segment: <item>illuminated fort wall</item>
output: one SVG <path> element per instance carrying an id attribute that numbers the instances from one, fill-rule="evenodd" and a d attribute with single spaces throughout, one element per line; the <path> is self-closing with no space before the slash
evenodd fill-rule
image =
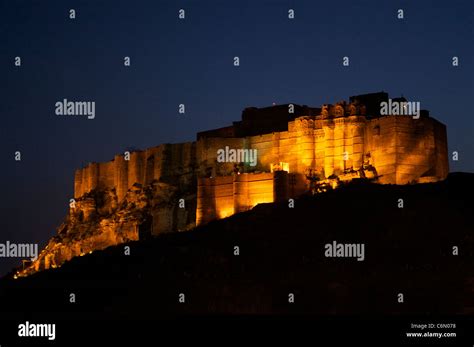
<path id="1" fill-rule="evenodd" d="M 283 201 L 288 199 L 288 173 L 284 171 L 277 171 L 272 173 L 267 173 L 243 174 L 231 176 L 226 176 L 207 178 L 198 178 L 196 222 L 197 225 L 204 224 L 210 221 L 227 217 L 239 212 L 244 212 L 261 203 L 265 203 Z"/>
<path id="2" fill-rule="evenodd" d="M 129 160 L 126 160 L 123 155 L 116 155 L 112 161 L 101 163 L 91 163 L 84 168 L 76 170 L 75 174 L 74 189 L 74 197 L 78 198 L 94 189 L 116 189 L 116 193 L 119 201 L 121 201 L 130 187 L 136 183 L 143 185 L 149 184 L 154 180 L 159 180 L 178 185 L 192 184 L 195 179 L 195 174 L 193 170 L 196 164 L 196 151 L 194 142 L 174 144 L 165 144 L 142 151 L 131 152 Z"/>
<path id="3" fill-rule="evenodd" d="M 422 179 L 435 181 L 443 179 L 448 175 L 446 133 L 445 126 L 432 118 L 414 119 L 408 116 L 389 116 L 367 120 L 364 116 L 351 116 L 331 119 L 322 119 L 318 117 L 300 117 L 289 123 L 287 131 L 241 138 L 207 138 L 198 140 L 197 148 L 205 148 L 200 154 L 203 165 L 212 167 L 214 175 L 219 175 L 219 170 L 230 175 L 232 166 L 217 163 L 217 150 L 225 147 L 254 149 L 258 151 L 258 163 L 254 170 L 269 173 L 271 164 L 285 162 L 289 164 L 289 171 L 297 176 L 297 181 L 302 180 L 309 167 L 325 178 L 333 174 L 340 175 L 346 169 L 359 170 L 364 163 L 369 163 L 375 167 L 382 183 L 403 184 Z"/>

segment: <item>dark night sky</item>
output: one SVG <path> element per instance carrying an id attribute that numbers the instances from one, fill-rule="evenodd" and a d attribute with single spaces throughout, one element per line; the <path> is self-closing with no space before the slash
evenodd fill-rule
<path id="1" fill-rule="evenodd" d="M 474 115 L 471 107 L 474 97 L 473 38 L 474 4 L 473 0 L 427 1 L 282 1 L 278 0 L 232 1 L 92 1 L 1 1 L 0 6 L 0 92 L 2 183 L 0 242 L 39 242 L 42 247 L 66 215 L 69 199 L 73 196 L 73 171 L 90 161 L 108 161 L 128 147 L 145 148 L 163 143 L 193 141 L 196 132 L 228 125 L 239 119 L 243 108 L 291 102 L 316 106 L 345 99 L 352 95 L 384 90 L 394 97 L 404 95 L 407 99 L 421 102 L 421 107 L 431 111 L 431 115 L 447 125 L 450 152 L 457 150 L 461 154 L 458 162 L 449 161 L 451 171 L 474 171 Z M 55 115 L 54 103 L 64 99 L 96 102 L 96 116 L 94 120 L 81 117 Z M 19 260 L 0 259 L 0 275 Z M 289 8 L 295 8 L 295 19 L 290 21 L 286 15 Z M 399 20 L 396 15 L 399 7 L 405 10 L 405 20 Z M 77 19 L 69 20 L 69 8 L 77 9 Z M 123 56 L 131 56 L 131 67 L 123 67 Z M 350 56 L 350 67 L 342 67 L 342 56 Z M 178 20 L 179 8 L 186 9 L 186 20 Z M 178 115 L 179 103 L 186 104 L 186 115 Z M 14 153 L 18 149 L 22 154 L 22 162 L 14 162 Z M 14 56 L 22 57 L 22 67 L 14 67 Z M 241 67 L 233 67 L 233 56 L 240 56 Z M 452 56 L 459 56 L 460 66 L 452 67 Z"/>

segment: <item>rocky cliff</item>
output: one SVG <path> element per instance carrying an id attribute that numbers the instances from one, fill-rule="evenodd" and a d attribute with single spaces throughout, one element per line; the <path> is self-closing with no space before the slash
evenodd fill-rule
<path id="1" fill-rule="evenodd" d="M 153 217 L 158 215 L 162 217 L 171 216 L 168 220 L 176 222 L 169 225 L 169 231 L 176 229 L 185 230 L 194 225 L 195 215 L 187 213 L 182 207 L 180 212 L 179 202 L 181 198 L 184 207 L 187 201 L 191 205 L 196 196 L 192 194 L 185 195 L 175 186 L 155 180 L 148 185 L 134 184 L 127 192 L 124 198 L 119 202 L 115 189 L 99 190 L 95 189 L 85 194 L 71 203 L 69 212 L 65 220 L 58 229 L 58 234 L 51 238 L 47 245 L 32 264 L 24 270 L 19 272 L 16 276 L 25 276 L 41 270 L 58 267 L 74 257 L 83 255 L 115 245 L 149 237 L 161 225 L 153 225 Z M 177 218 L 179 214 L 182 218 Z"/>

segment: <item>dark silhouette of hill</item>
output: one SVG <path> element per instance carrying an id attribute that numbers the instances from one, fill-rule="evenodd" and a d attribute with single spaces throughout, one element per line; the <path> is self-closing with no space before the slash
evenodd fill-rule
<path id="1" fill-rule="evenodd" d="M 262 204 L 249 211 L 186 232 L 165 234 L 156 238 L 113 247 L 71 260 L 60 268 L 38 273 L 30 277 L 14 280 L 10 275 L 0 280 L 0 302 L 3 317 L 10 319 L 32 319 L 36 317 L 56 319 L 137 318 L 166 318 L 207 314 L 356 314 L 360 315 L 415 314 L 470 314 L 474 313 L 473 200 L 474 174 L 456 173 L 443 182 L 422 185 L 386 186 L 358 182 L 327 193 L 296 200 L 294 209 L 285 204 Z M 326 258 L 324 244 L 333 242 L 365 244 L 365 261 L 358 261 L 354 258 Z M 76 294 L 76 303 L 69 303 L 70 293 Z M 397 303 L 398 293 L 404 294 L 404 303 Z M 179 303 L 179 293 L 185 293 L 185 303 Z M 289 292 L 295 295 L 294 303 L 288 303 Z M 124 246 L 129 246 L 131 255 L 124 255 Z M 234 246 L 240 247 L 240 255 L 234 255 Z M 459 255 L 453 255 L 453 246 L 459 247 Z M 397 208 L 400 197 L 404 202 L 404 208 Z"/>

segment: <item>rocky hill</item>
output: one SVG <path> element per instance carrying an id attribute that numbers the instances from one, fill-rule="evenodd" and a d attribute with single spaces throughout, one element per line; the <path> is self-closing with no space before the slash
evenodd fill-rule
<path id="1" fill-rule="evenodd" d="M 262 204 L 249 211 L 186 232 L 165 234 L 148 240 L 133 241 L 72 259 L 61 267 L 14 280 L 13 273 L 0 281 L 0 304 L 5 315 L 12 318 L 28 315 L 55 318 L 165 318 L 193 314 L 418 314 L 474 314 L 474 222 L 472 218 L 474 174 L 452 174 L 446 181 L 435 183 L 402 186 L 355 183 L 330 192 L 296 200 L 294 209 L 285 204 Z M 325 245 L 334 241 L 341 243 L 361 243 L 365 245 L 365 257 L 363 261 L 352 258 L 330 258 L 325 256 Z M 130 208 L 128 214 L 123 214 L 123 221 L 140 219 L 141 215 Z M 143 192 L 137 192 L 135 204 L 139 206 Z M 70 293 L 75 294 L 75 303 L 70 302 Z M 403 208 L 399 208 L 399 199 L 403 199 Z M 398 299 L 401 292 L 404 298 L 401 304 Z M 124 233 L 123 238 L 134 239 Z M 289 302 L 290 293 L 295 302 Z"/>

